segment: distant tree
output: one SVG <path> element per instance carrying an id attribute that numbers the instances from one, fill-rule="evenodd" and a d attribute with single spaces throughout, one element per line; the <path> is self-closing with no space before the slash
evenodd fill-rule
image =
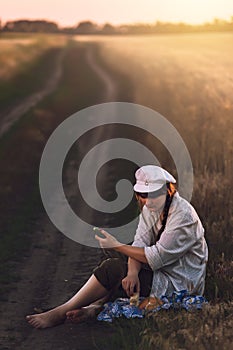
<path id="1" fill-rule="evenodd" d="M 103 27 L 101 31 L 103 35 L 104 34 L 109 34 L 107 35 L 111 34 L 115 34 L 116 32 L 116 28 L 110 24 L 108 23 L 106 23 Z"/>
<path id="2" fill-rule="evenodd" d="M 146 24 L 140 23 L 139 24 L 135 24 L 131 25 L 128 26 L 128 33 L 131 34 L 148 34 L 152 32 L 152 28 L 153 28 L 150 24 Z"/>
<path id="3" fill-rule="evenodd" d="M 3 29 L 4 31 L 17 32 L 43 32 L 54 33 L 59 31 L 57 24 L 53 22 L 49 22 L 45 20 L 37 20 L 33 21 L 29 20 L 19 20 L 15 21 L 10 21 L 6 23 Z"/>
<path id="4" fill-rule="evenodd" d="M 20 20 L 7 22 L 3 28 L 0 21 L 0 31 L 17 32 L 38 32 L 51 33 L 80 34 L 102 34 L 106 35 L 121 34 L 147 34 L 170 33 L 179 33 L 202 32 L 225 31 L 233 31 L 233 15 L 229 21 L 216 18 L 211 22 L 199 25 L 191 25 L 184 23 L 176 23 L 162 22 L 158 21 L 153 24 L 148 24 L 140 23 L 117 26 L 115 27 L 109 23 L 104 24 L 102 28 L 96 24 L 90 21 L 82 21 L 75 27 L 67 27 L 59 29 L 56 23 L 43 20 Z"/>
<path id="5" fill-rule="evenodd" d="M 128 34 L 128 25 L 120 25 L 118 28 L 118 32 L 121 34 Z"/>
<path id="6" fill-rule="evenodd" d="M 99 30 L 98 26 L 90 21 L 82 21 L 84 22 L 80 22 L 76 28 L 75 31 L 77 34 L 95 34 L 100 31 Z"/>

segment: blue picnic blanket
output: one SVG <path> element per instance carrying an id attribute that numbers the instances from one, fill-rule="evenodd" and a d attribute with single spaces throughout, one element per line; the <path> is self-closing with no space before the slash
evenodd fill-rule
<path id="1" fill-rule="evenodd" d="M 195 309 L 200 310 L 204 304 L 208 303 L 206 299 L 202 296 L 196 295 L 191 295 L 185 290 L 177 292 L 176 291 L 170 296 L 162 296 L 161 300 L 163 304 L 149 311 L 152 312 L 157 312 L 163 309 L 167 310 L 170 309 L 184 309 L 188 311 L 195 310 Z M 123 316 L 127 318 L 143 318 L 145 314 L 145 310 L 141 309 L 134 305 L 130 305 L 130 300 L 127 298 L 118 298 L 113 302 L 109 302 L 104 305 L 104 309 L 97 315 L 97 320 L 101 321 L 112 322 L 114 318 L 117 318 Z M 140 298 L 141 302 L 144 298 Z"/>

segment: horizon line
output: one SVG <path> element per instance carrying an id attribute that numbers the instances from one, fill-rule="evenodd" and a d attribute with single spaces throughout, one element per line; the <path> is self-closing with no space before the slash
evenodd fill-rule
<path id="1" fill-rule="evenodd" d="M 7 23 L 9 22 L 13 22 L 26 20 L 31 21 L 45 21 L 57 24 L 58 27 L 63 27 L 61 28 L 68 27 L 72 27 L 76 26 L 80 23 L 87 22 L 91 22 L 91 23 L 101 27 L 107 24 L 108 24 L 114 27 L 118 27 L 130 25 L 156 25 L 157 23 L 166 24 L 183 24 L 193 26 L 199 26 L 209 24 L 214 24 L 214 21 L 218 21 L 228 23 L 233 23 L 233 15 L 228 19 L 219 18 L 217 17 L 213 17 L 212 20 L 198 23 L 193 23 L 182 21 L 163 21 L 158 19 L 153 22 L 133 22 L 117 24 L 114 24 L 109 21 L 108 21 L 101 23 L 98 22 L 90 19 L 84 19 L 76 22 L 76 24 L 70 25 L 63 25 L 59 23 L 59 21 L 54 20 L 46 18 L 32 18 L 24 17 L 12 19 L 8 19 L 3 21 L 0 16 L 0 23 L 2 27 Z"/>

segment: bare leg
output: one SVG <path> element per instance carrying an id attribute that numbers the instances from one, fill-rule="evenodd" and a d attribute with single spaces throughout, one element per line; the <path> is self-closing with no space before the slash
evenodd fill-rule
<path id="1" fill-rule="evenodd" d="M 74 309 L 80 309 L 93 303 L 109 295 L 109 291 L 98 281 L 94 275 L 92 275 L 83 287 L 69 300 L 65 303 L 47 312 L 39 314 L 31 315 L 26 316 L 27 321 L 35 328 L 45 328 L 54 326 L 59 324 L 63 322 L 66 318 L 66 313 Z"/>
<path id="2" fill-rule="evenodd" d="M 67 320 L 71 321 L 73 323 L 80 323 L 92 318 L 96 317 L 97 313 L 102 309 L 103 304 L 109 300 L 112 294 L 118 288 L 117 284 L 106 296 L 85 307 L 83 307 L 79 309 L 75 309 L 67 312 L 66 314 Z"/>
<path id="3" fill-rule="evenodd" d="M 107 296 L 101 299 L 100 299 L 93 303 L 88 306 L 80 308 L 81 309 L 74 309 L 66 313 L 67 320 L 72 322 L 73 323 L 80 323 L 90 319 L 96 317 L 96 315 L 101 309 L 103 305 L 109 298 L 111 294 L 110 292 Z"/>

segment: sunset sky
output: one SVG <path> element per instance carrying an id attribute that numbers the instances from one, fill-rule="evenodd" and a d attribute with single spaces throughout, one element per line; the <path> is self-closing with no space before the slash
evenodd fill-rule
<path id="1" fill-rule="evenodd" d="M 153 23 L 159 20 L 164 22 L 167 21 L 172 22 L 201 23 L 214 20 L 212 18 L 219 18 L 229 20 L 233 14 L 233 0 L 0 0 L 0 18 L 4 24 L 8 20 L 12 20 L 25 18 L 32 19 L 46 19 L 54 21 L 63 26 L 72 26 L 81 21 L 90 20 L 99 24 L 109 23 L 118 24 L 145 22 Z"/>

